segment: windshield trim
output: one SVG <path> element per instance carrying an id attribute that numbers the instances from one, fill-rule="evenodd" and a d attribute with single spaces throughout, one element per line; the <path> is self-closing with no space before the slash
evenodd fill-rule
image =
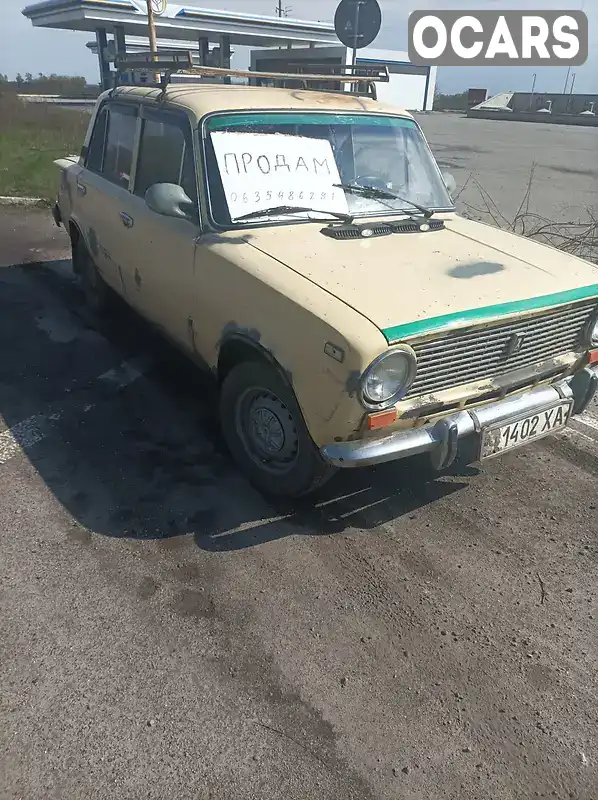
<path id="1" fill-rule="evenodd" d="M 208 113 L 201 118 L 198 125 L 198 131 L 200 135 L 200 144 L 203 178 L 203 187 L 206 200 L 205 207 L 210 225 L 216 230 L 224 232 L 255 228 L 295 225 L 302 224 L 313 224 L 312 220 L 299 218 L 274 221 L 268 220 L 261 222 L 246 220 L 228 225 L 222 225 L 216 221 L 213 213 L 211 193 L 208 186 L 207 152 L 206 148 L 208 136 L 207 125 L 211 119 L 222 116 L 243 115 L 259 113 L 268 114 L 273 113 L 287 115 L 300 113 L 299 109 L 263 108 L 257 109 L 224 109 Z M 407 120 L 415 125 L 431 155 L 434 166 L 438 175 L 444 184 L 442 173 L 423 131 L 419 123 L 414 117 L 399 113 L 390 113 L 367 110 L 346 112 L 351 116 L 369 117 L 376 116 Z M 355 215 L 354 219 L 373 220 L 390 216 L 413 216 L 419 213 L 416 209 L 392 209 L 388 208 Z M 339 109 L 308 109 L 302 113 L 310 113 L 334 116 L 340 114 Z M 436 213 L 456 213 L 456 205 L 443 207 L 430 206 L 430 210 Z"/>

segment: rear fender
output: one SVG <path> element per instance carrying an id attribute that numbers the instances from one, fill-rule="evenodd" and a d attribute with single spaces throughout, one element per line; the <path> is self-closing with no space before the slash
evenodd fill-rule
<path id="1" fill-rule="evenodd" d="M 78 161 L 74 156 L 67 159 L 58 159 L 54 162 L 60 169 L 60 178 L 58 191 L 56 199 L 57 209 L 60 220 L 67 228 L 68 221 L 76 215 L 76 188 L 77 178 L 81 171 Z"/>

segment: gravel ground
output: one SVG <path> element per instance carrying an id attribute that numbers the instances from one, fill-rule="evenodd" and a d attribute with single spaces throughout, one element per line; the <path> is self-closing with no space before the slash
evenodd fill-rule
<path id="1" fill-rule="evenodd" d="M 30 800 L 93 798 L 393 800 L 508 800 L 544 797 L 598 799 L 598 719 L 596 713 L 596 620 L 598 408 L 566 432 L 479 470 L 464 467 L 438 478 L 418 467 L 399 465 L 340 475 L 313 504 L 271 507 L 244 482 L 225 452 L 215 423 L 213 393 L 193 371 L 125 312 L 101 335 L 88 325 L 70 275 L 66 237 L 44 212 L 0 211 L 0 798 Z"/>

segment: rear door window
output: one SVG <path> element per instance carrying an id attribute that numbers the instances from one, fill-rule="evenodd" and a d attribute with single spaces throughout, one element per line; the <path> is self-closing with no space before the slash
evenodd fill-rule
<path id="1" fill-rule="evenodd" d="M 129 189 L 133 158 L 138 112 L 137 106 L 119 105 L 110 105 L 109 110 L 107 132 L 102 172 L 105 177 L 123 188 Z"/>
<path id="2" fill-rule="evenodd" d="M 86 168 L 97 173 L 101 173 L 103 166 L 104 151 L 108 114 L 108 109 L 104 106 L 98 113 L 91 136 L 86 159 Z"/>

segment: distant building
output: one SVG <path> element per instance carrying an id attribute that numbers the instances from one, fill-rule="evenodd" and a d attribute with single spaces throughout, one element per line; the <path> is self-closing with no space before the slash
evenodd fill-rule
<path id="1" fill-rule="evenodd" d="M 468 96 L 467 103 L 469 109 L 483 102 L 487 99 L 488 93 L 488 89 L 482 89 L 470 88 L 468 91 Z"/>
<path id="2" fill-rule="evenodd" d="M 598 117 L 596 113 L 598 106 L 598 95 L 551 93 L 538 93 L 510 92 L 496 95 L 471 108 L 468 113 L 468 117 L 490 119 L 510 119 L 534 122 L 538 121 L 559 124 L 598 126 Z"/>

